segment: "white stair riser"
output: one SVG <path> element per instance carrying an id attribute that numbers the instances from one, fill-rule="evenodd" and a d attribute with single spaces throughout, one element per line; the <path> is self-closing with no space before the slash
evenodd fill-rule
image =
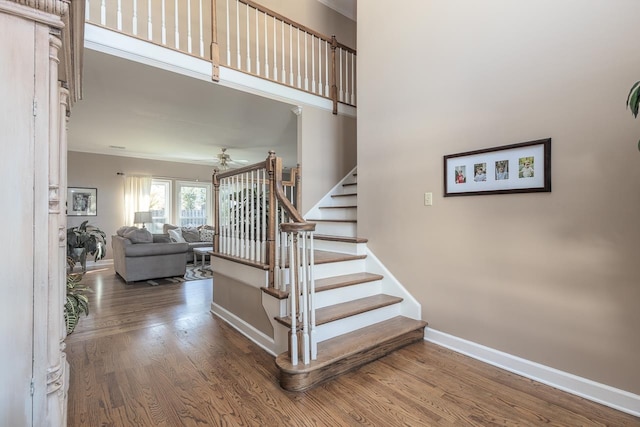
<path id="1" fill-rule="evenodd" d="M 321 209 L 319 210 L 320 214 L 320 219 L 326 219 L 349 220 L 357 220 L 357 207 L 341 207 L 337 208 Z"/>
<path id="2" fill-rule="evenodd" d="M 365 259 L 357 259 L 355 260 L 343 261 L 339 262 L 320 264 L 315 265 L 314 269 L 315 279 L 318 279 L 336 276 L 356 273 L 364 271 Z"/>
<path id="3" fill-rule="evenodd" d="M 320 308 L 336 304 L 379 294 L 381 291 L 381 285 L 380 281 L 375 281 L 333 289 L 316 293 L 316 308 Z"/>
<path id="4" fill-rule="evenodd" d="M 321 250 L 341 253 L 359 255 L 366 255 L 366 243 L 357 243 L 343 242 L 314 239 L 314 248 L 317 250 Z"/>
<path id="5" fill-rule="evenodd" d="M 325 222 L 317 222 L 315 232 L 318 234 L 351 237 L 356 237 L 357 227 L 357 223 Z"/>
<path id="6" fill-rule="evenodd" d="M 340 186 L 334 194 L 348 194 L 357 193 L 357 185 L 350 185 L 346 186 Z"/>
<path id="7" fill-rule="evenodd" d="M 357 195 L 353 195 L 341 197 L 331 197 L 328 206 L 352 206 L 357 205 Z"/>
<path id="8" fill-rule="evenodd" d="M 356 330 L 386 320 L 390 319 L 400 314 L 399 304 L 392 305 L 373 310 L 353 316 L 318 326 L 316 329 L 317 342 L 321 342 Z"/>

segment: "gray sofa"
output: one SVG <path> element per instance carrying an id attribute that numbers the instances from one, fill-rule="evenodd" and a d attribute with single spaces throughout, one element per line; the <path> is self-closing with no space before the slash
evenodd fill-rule
<path id="1" fill-rule="evenodd" d="M 153 242 L 143 243 L 137 243 L 126 237 L 115 235 L 111 239 L 112 245 L 115 271 L 126 283 L 137 281 L 166 277 L 184 276 L 186 271 L 187 255 L 189 247 L 188 243 L 174 243 L 162 235 L 153 235 Z"/>

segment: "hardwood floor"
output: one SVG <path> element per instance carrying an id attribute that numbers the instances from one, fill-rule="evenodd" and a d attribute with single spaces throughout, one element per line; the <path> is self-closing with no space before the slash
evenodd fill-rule
<path id="1" fill-rule="evenodd" d="M 90 317 L 83 317 L 75 332 L 67 338 L 67 355 L 71 366 L 68 414 L 68 426 L 347 426 L 358 425 L 381 426 L 438 426 L 541 425 L 570 426 L 640 426 L 640 419 L 518 376 L 426 342 L 414 344 L 350 373 L 303 393 L 286 392 L 279 387 L 274 358 L 209 312 L 212 293 L 211 279 L 171 285 L 126 285 L 116 278 L 112 268 L 87 272 L 83 282 L 93 288 Z"/>

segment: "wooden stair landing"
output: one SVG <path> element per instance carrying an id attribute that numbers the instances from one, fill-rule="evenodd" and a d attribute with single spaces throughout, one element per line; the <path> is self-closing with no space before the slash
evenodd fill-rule
<path id="1" fill-rule="evenodd" d="M 318 344 L 318 358 L 307 365 L 302 364 L 292 365 L 288 353 L 283 353 L 276 357 L 276 364 L 280 371 L 280 384 L 282 388 L 291 391 L 304 391 L 322 382 L 347 372 L 386 355 L 397 349 L 424 339 L 424 329 L 428 323 L 420 320 L 416 320 L 401 316 L 398 316 L 322 342 Z"/>

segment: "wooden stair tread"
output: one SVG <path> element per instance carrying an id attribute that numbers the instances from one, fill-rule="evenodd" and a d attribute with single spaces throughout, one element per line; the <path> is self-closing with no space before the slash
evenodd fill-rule
<path id="1" fill-rule="evenodd" d="M 352 186 L 358 185 L 357 184 L 357 182 L 352 182 L 354 183 L 348 183 L 342 184 L 343 187 Z"/>
<path id="2" fill-rule="evenodd" d="M 326 380 L 356 368 L 384 356 L 397 349 L 424 339 L 424 329 L 427 323 L 421 320 L 412 319 L 402 316 L 398 316 L 319 343 L 317 359 L 306 365 L 300 363 L 292 365 L 287 352 L 277 355 L 276 364 L 280 370 L 280 384 L 284 389 L 294 391 L 302 391 L 310 388 Z"/>
<path id="3" fill-rule="evenodd" d="M 364 283 L 377 281 L 383 279 L 382 275 L 375 274 L 364 272 L 360 272 L 358 273 L 350 274 L 320 279 L 315 280 L 315 291 L 320 292 L 338 288 Z"/>
<path id="4" fill-rule="evenodd" d="M 314 250 L 314 257 L 315 265 L 336 262 L 364 259 L 366 258 L 366 255 L 359 255 L 334 252 L 318 250 Z"/>
<path id="5" fill-rule="evenodd" d="M 334 241 L 338 242 L 355 243 L 367 243 L 368 239 L 360 237 L 356 237 L 338 236 L 330 235 L 314 234 L 314 239 L 319 240 Z"/>
<path id="6" fill-rule="evenodd" d="M 346 208 L 348 209 L 357 208 L 357 205 L 350 205 L 348 206 L 323 206 L 318 208 L 321 209 L 337 209 Z"/>
<path id="7" fill-rule="evenodd" d="M 330 196 L 333 198 L 344 197 L 353 196 L 357 196 L 357 193 L 349 193 L 345 194 L 336 194 Z"/>
<path id="8" fill-rule="evenodd" d="M 325 307 L 316 310 L 316 324 L 317 326 L 359 314 L 398 303 L 402 301 L 403 298 L 382 294 L 372 296 L 358 299 Z M 291 328 L 291 319 L 289 315 L 285 317 L 276 317 L 275 320 L 284 325 Z"/>

